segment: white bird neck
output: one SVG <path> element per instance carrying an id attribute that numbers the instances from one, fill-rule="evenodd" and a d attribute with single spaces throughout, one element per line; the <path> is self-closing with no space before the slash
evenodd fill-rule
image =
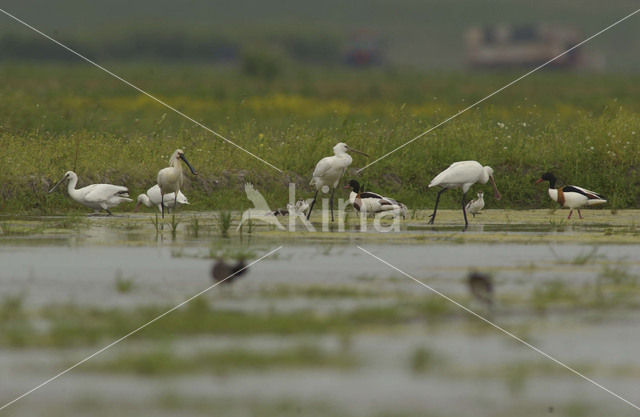
<path id="1" fill-rule="evenodd" d="M 347 153 L 345 152 L 335 153 L 335 157 L 339 160 L 341 165 L 348 166 L 352 163 L 352 157 Z"/>
<path id="2" fill-rule="evenodd" d="M 78 184 L 78 179 L 77 175 L 73 174 L 75 175 L 70 175 L 68 184 L 67 186 L 69 195 L 74 195 L 77 190 L 76 191 L 77 182 Z"/>
<path id="3" fill-rule="evenodd" d="M 179 170 L 182 171 L 182 165 L 181 165 L 177 155 L 172 155 L 171 159 L 170 157 L 169 165 L 174 168 Z"/>
<path id="4" fill-rule="evenodd" d="M 140 194 L 138 198 L 138 201 L 142 202 L 144 205 L 151 208 L 153 205 L 149 197 L 145 194 Z"/>

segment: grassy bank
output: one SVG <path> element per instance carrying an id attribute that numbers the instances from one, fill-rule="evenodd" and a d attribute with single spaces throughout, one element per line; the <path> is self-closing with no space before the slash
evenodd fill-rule
<path id="1" fill-rule="evenodd" d="M 243 191 L 243 182 L 253 182 L 273 206 L 284 206 L 288 197 L 288 182 L 295 182 L 302 197 L 312 195 L 308 183 L 316 161 L 331 154 L 331 147 L 341 140 L 372 155 L 369 159 L 355 155 L 353 167 L 361 167 L 419 134 L 516 77 L 512 74 L 421 74 L 406 72 L 294 69 L 271 81 L 242 76 L 233 68 L 132 66 L 110 65 L 119 74 L 285 171 L 276 171 L 101 72 L 83 65 L 70 66 L 5 64 L 2 68 L 0 142 L 2 147 L 0 180 L 1 212 L 48 213 L 86 211 L 68 199 L 64 190 L 48 195 L 46 190 L 70 168 L 80 175 L 80 187 L 97 181 L 128 185 L 134 195 L 153 185 L 157 171 L 166 165 L 170 153 L 180 146 L 201 175 L 188 177 L 185 190 L 195 209 L 243 209 L 251 206 Z M 358 179 L 370 189 L 397 197 L 413 209 L 431 206 L 436 193 L 427 189 L 430 179 L 455 160 L 475 159 L 494 167 L 496 179 L 504 198 L 498 202 L 487 200 L 491 208 L 531 208 L 552 207 L 543 187 L 535 187 L 532 182 L 544 171 L 553 170 L 561 182 L 582 185 L 605 194 L 611 208 L 631 208 L 640 205 L 639 172 L 640 103 L 636 101 L 640 89 L 637 76 L 584 74 L 549 72 L 534 75 L 364 171 Z M 458 193 L 443 194 L 443 207 L 457 207 Z M 488 186 L 476 186 L 473 190 L 489 190 Z"/>

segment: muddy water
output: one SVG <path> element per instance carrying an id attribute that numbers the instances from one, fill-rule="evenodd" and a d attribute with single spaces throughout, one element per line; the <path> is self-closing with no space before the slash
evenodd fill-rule
<path id="1" fill-rule="evenodd" d="M 35 311 L 48 305 L 71 304 L 92 308 L 132 309 L 147 305 L 171 306 L 210 286 L 211 253 L 248 254 L 254 259 L 282 244 L 282 250 L 258 264 L 230 290 L 214 288 L 204 297 L 217 308 L 252 312 L 312 310 L 321 314 L 372 306 L 396 306 L 409 299 L 430 295 L 430 291 L 357 249 L 357 244 L 432 287 L 485 314 L 484 307 L 470 299 L 464 279 L 470 270 L 479 270 L 493 275 L 497 301 L 490 319 L 631 401 L 640 402 L 640 321 L 637 317 L 637 300 L 632 297 L 616 308 L 598 309 L 576 299 L 540 312 L 530 304 L 534 290 L 548 283 L 560 283 L 587 298 L 594 283 L 616 270 L 626 281 L 640 276 L 640 240 L 635 229 L 636 212 L 613 216 L 593 211 L 593 221 L 582 223 L 549 222 L 549 212 L 536 212 L 523 221 L 523 213 L 490 213 L 463 233 L 454 212 L 443 211 L 435 228 L 418 219 L 405 221 L 399 232 L 390 234 L 360 233 L 355 226 L 345 233 L 284 233 L 257 226 L 251 235 L 220 237 L 215 216 L 209 213 L 183 215 L 174 235 L 167 223 L 159 233 L 147 215 L 101 218 L 0 219 L 6 233 L 0 234 L 0 294 L 21 297 L 25 311 Z M 199 336 L 165 342 L 167 348 L 186 356 L 195 351 L 236 348 L 273 351 L 305 343 L 333 352 L 346 352 L 360 364 L 350 369 L 312 368 L 232 371 L 223 375 L 196 372 L 149 377 L 84 370 L 80 367 L 5 410 L 7 415 L 61 414 L 136 415 L 144 413 L 175 415 L 210 415 L 213 408 L 227 415 L 470 415 L 488 416 L 527 415 L 636 415 L 637 410 L 503 334 L 460 312 L 426 325 L 412 322 L 390 328 L 364 329 L 349 336 L 292 334 L 288 336 L 251 335 L 215 337 Z M 0 351 L 0 400 L 5 403 L 102 346 L 58 349 L 2 347 Z M 154 342 L 125 341 L 96 362 L 130 352 L 154 349 Z M 304 288 L 345 288 L 367 296 L 308 296 Z M 416 370 L 411 358 L 421 349 L 428 351 L 431 359 L 426 369 Z M 132 282 L 131 291 L 118 290 L 117 281 Z M 199 218 L 199 231 L 193 229 L 193 217 Z M 296 290 L 280 294 L 281 287 Z"/>

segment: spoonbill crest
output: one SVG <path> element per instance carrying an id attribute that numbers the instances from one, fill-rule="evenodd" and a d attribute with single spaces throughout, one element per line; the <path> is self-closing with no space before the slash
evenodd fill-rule
<path id="1" fill-rule="evenodd" d="M 452 164 L 445 170 L 440 173 L 430 182 L 429 187 L 439 186 L 443 188 L 438 192 L 434 210 L 428 223 L 433 224 L 436 216 L 439 200 L 442 193 L 449 189 L 458 188 L 462 188 L 462 198 L 461 205 L 465 223 L 465 229 L 468 225 L 468 222 L 465 207 L 466 204 L 465 199 L 466 194 L 472 185 L 478 182 L 485 184 L 490 181 L 494 189 L 496 199 L 499 200 L 501 196 L 498 190 L 493 177 L 493 169 L 488 166 L 482 166 L 478 161 L 459 161 Z"/>
<path id="2" fill-rule="evenodd" d="M 85 206 L 93 209 L 97 212 L 104 209 L 109 215 L 113 215 L 109 209 L 118 205 L 123 202 L 132 202 L 129 196 L 127 187 L 108 184 L 94 184 L 78 189 L 75 188 L 78 182 L 78 177 L 76 173 L 72 171 L 67 171 L 60 181 L 53 186 L 49 191 L 49 193 L 53 192 L 61 183 L 68 179 L 68 193 L 73 200 Z"/>
<path id="3" fill-rule="evenodd" d="M 359 183 L 355 180 L 350 180 L 349 183 L 345 188 L 351 188 L 352 190 L 349 197 L 349 201 L 358 212 L 370 214 L 374 214 L 384 212 L 393 212 L 400 215 L 404 218 L 406 218 L 407 208 L 404 204 L 400 203 L 394 199 L 386 197 L 376 193 L 362 191 Z"/>
<path id="4" fill-rule="evenodd" d="M 536 182 L 536 184 L 540 183 L 544 181 L 548 181 L 550 186 L 548 190 L 548 193 L 551 199 L 559 203 L 564 208 L 571 208 L 567 219 L 570 219 L 574 209 L 577 209 L 580 219 L 583 219 L 580 210 L 581 207 L 606 203 L 607 201 L 605 197 L 594 192 L 577 186 L 569 185 L 562 188 L 556 188 L 556 177 L 550 171 L 541 176 Z"/>
<path id="5" fill-rule="evenodd" d="M 139 208 L 141 204 L 143 204 L 148 207 L 152 207 L 156 206 L 161 213 L 162 211 L 161 203 L 164 199 L 164 205 L 167 210 L 172 206 L 189 204 L 189 203 L 185 195 L 180 191 L 178 191 L 178 197 L 176 201 L 176 193 L 170 193 L 165 195 L 163 200 L 160 190 L 160 188 L 157 184 L 147 190 L 146 193 L 138 195 L 135 210 L 136 212 Z"/>
<path id="6" fill-rule="evenodd" d="M 161 195 L 160 203 L 162 215 L 164 218 L 164 195 L 172 193 L 179 193 L 183 183 L 183 170 L 179 160 L 182 160 L 189 168 L 193 175 L 197 175 L 197 173 L 188 161 L 184 155 L 184 151 L 178 148 L 172 155 L 169 161 L 169 167 L 164 168 L 159 171 L 157 177 L 157 183 L 160 189 Z M 177 201 L 174 198 L 174 209 L 177 205 Z"/>
<path id="7" fill-rule="evenodd" d="M 320 160 L 315 167 L 310 185 L 315 186 L 316 190 L 307 215 L 307 219 L 309 219 L 317 198 L 318 191 L 322 190 L 325 194 L 331 187 L 330 203 L 331 217 L 332 221 L 334 220 L 333 209 L 333 198 L 335 189 L 346 170 L 352 164 L 352 158 L 348 153 L 349 151 L 361 154 L 368 157 L 366 153 L 356 150 L 341 142 L 337 144 L 333 147 L 334 156 L 325 157 Z"/>

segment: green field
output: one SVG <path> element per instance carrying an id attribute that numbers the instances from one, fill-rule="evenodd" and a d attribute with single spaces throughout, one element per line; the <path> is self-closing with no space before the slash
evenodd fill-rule
<path id="1" fill-rule="evenodd" d="M 110 69 L 285 171 L 279 173 L 104 73 L 87 65 L 5 64 L 0 68 L 0 138 L 2 170 L 0 174 L 0 209 L 4 212 L 42 214 L 86 210 L 69 200 L 65 190 L 48 195 L 46 190 L 68 170 L 77 171 L 81 186 L 100 181 L 127 185 L 134 195 L 153 185 L 158 170 L 167 165 L 168 156 L 177 148 L 183 148 L 200 175 L 189 178 L 185 191 L 195 210 L 243 209 L 250 206 L 241 188 L 245 181 L 253 182 L 273 206 L 285 206 L 290 181 L 297 183 L 300 196 L 312 196 L 308 183 L 316 161 L 330 154 L 334 144 L 343 141 L 372 155 L 369 159 L 355 155 L 352 167 L 358 168 L 400 145 L 515 78 L 517 73 L 423 73 L 395 70 L 351 70 L 337 67 L 320 69 L 297 65 L 282 67 L 275 78 L 249 76 L 236 67 L 133 65 L 112 64 Z M 412 208 L 427 208 L 434 202 L 435 192 L 426 188 L 431 178 L 455 160 L 475 159 L 492 166 L 503 200 L 487 200 L 487 208 L 553 208 L 543 187 L 532 183 L 544 171 L 553 170 L 561 182 L 581 185 L 606 195 L 611 209 L 638 207 L 640 203 L 639 180 L 640 76 L 606 75 L 540 71 L 363 172 L 359 178 L 369 189 L 394 196 Z M 455 208 L 460 194 L 448 193 L 443 196 L 443 207 Z"/>

